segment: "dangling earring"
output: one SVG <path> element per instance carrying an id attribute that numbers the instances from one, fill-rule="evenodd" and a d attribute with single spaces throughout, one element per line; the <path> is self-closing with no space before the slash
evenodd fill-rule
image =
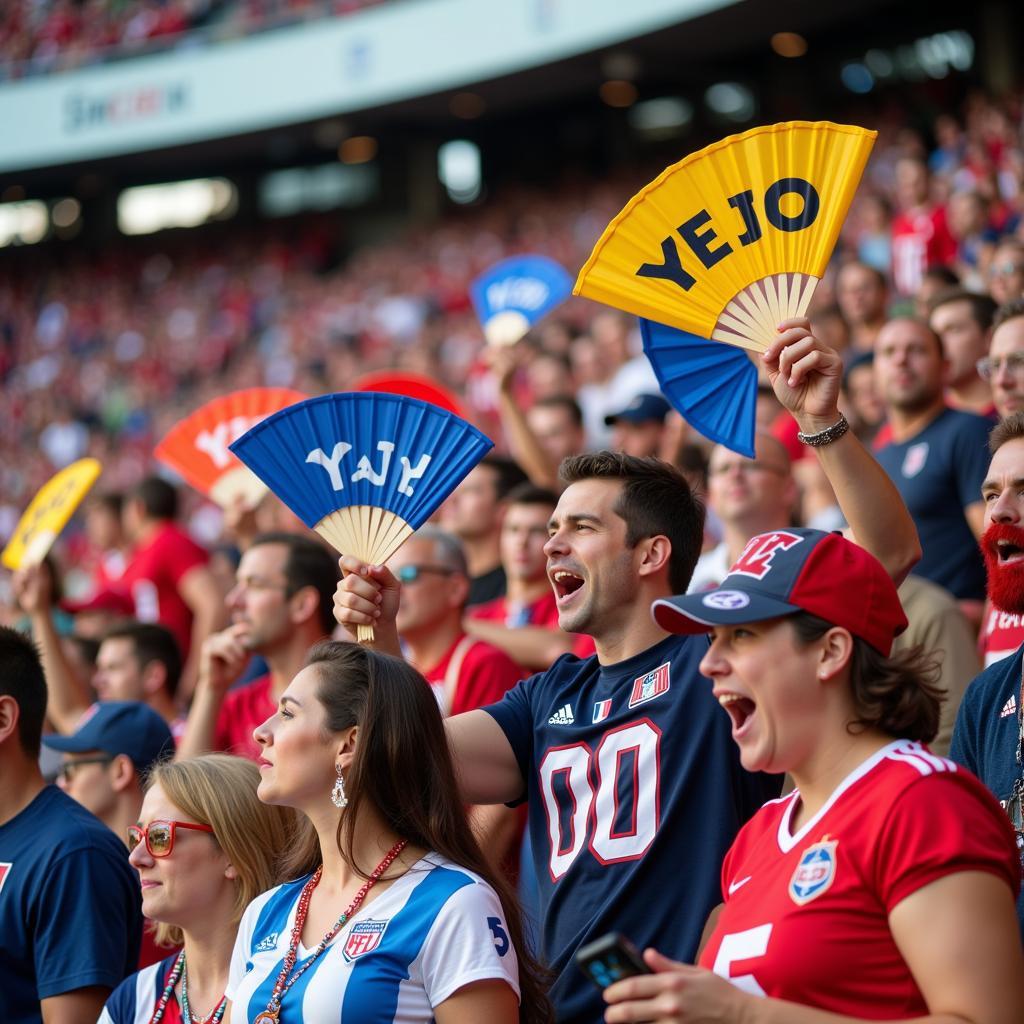
<path id="1" fill-rule="evenodd" d="M 348 804 L 348 800 L 345 793 L 343 776 L 340 765 L 336 765 L 336 773 L 337 777 L 331 792 L 331 801 L 338 809 L 344 809 Z"/>

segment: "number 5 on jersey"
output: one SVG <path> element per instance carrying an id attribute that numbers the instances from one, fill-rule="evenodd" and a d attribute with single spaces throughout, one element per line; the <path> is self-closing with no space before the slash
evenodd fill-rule
<path id="1" fill-rule="evenodd" d="M 659 824 L 660 746 L 661 731 L 647 718 L 605 732 L 594 753 L 585 742 L 548 749 L 539 767 L 540 789 L 547 819 L 550 844 L 549 867 L 553 882 L 563 876 L 589 841 L 590 852 L 603 865 L 642 858 L 655 838 Z"/>

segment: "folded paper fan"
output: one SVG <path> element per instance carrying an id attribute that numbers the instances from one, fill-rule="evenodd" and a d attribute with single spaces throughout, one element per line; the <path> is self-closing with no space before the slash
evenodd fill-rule
<path id="1" fill-rule="evenodd" d="M 566 299 L 572 292 L 572 279 L 559 264 L 543 255 L 521 255 L 504 259 L 490 268 L 473 282 L 470 289 L 471 298 L 489 345 L 510 345 L 520 340 L 539 319 Z"/>
<path id="2" fill-rule="evenodd" d="M 39 490 L 19 521 L 13 535 L 0 556 L 0 561 L 12 570 L 39 564 L 49 551 L 62 530 L 101 472 L 101 464 L 93 458 L 83 458 L 59 471 Z"/>
<path id="3" fill-rule="evenodd" d="M 462 416 L 462 410 L 455 396 L 429 378 L 418 374 L 392 371 L 382 371 L 364 375 L 352 384 L 352 390 L 362 392 L 382 392 L 403 395 L 436 405 L 458 416 Z"/>
<path id="4" fill-rule="evenodd" d="M 857 127 L 826 122 L 790 122 L 754 129 L 718 142 L 670 167 L 634 197 L 607 227 L 579 275 L 573 292 L 705 338 L 764 352 L 781 320 L 805 315 L 814 288 L 823 274 L 877 133 Z"/>
<path id="5" fill-rule="evenodd" d="M 229 447 L 300 518 L 339 551 L 373 564 L 383 563 L 430 516 L 493 445 L 491 441 L 469 423 L 434 405 L 408 397 L 376 392 L 329 394 L 295 404 L 263 420 Z M 373 627 L 360 627 L 357 636 L 360 641 L 373 639 Z"/>
<path id="6" fill-rule="evenodd" d="M 757 368 L 744 351 L 641 318 L 640 323 L 644 350 L 657 376 L 662 392 L 684 419 L 706 437 L 750 458 L 754 458 L 757 390 Z"/>
<path id="7" fill-rule="evenodd" d="M 301 392 L 283 388 L 261 388 L 257 387 L 233 392 L 210 401 L 174 426 L 153 452 L 159 460 L 176 472 L 194 488 L 224 508 L 231 507 L 240 497 L 246 508 L 254 508 L 266 493 L 267 487 L 230 452 L 229 445 L 266 416 L 305 398 Z"/>

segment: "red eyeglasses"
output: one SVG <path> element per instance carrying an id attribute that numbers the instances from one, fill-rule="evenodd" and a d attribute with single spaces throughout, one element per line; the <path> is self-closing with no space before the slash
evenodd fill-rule
<path id="1" fill-rule="evenodd" d="M 201 824 L 169 820 L 154 820 L 144 829 L 134 825 L 128 826 L 128 847 L 130 853 L 144 840 L 148 852 L 154 859 L 169 856 L 174 846 L 176 828 L 185 828 L 214 834 L 213 826 Z"/>

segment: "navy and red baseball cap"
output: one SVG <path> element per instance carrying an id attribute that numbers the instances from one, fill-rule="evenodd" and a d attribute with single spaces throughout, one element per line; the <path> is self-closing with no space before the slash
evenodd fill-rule
<path id="1" fill-rule="evenodd" d="M 802 610 L 849 631 L 888 657 L 893 641 L 908 625 L 893 580 L 875 557 L 840 534 L 803 528 L 770 531 L 752 538 L 721 584 L 712 590 L 657 600 L 652 604 L 652 615 L 661 628 L 677 634 L 707 633 L 715 626 L 739 625 L 789 615 Z"/>

